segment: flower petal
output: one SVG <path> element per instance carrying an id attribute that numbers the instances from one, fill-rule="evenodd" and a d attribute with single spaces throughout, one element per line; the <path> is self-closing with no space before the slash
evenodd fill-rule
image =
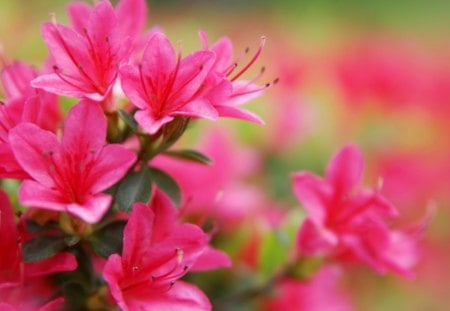
<path id="1" fill-rule="evenodd" d="M 151 134 L 151 135 L 156 133 L 163 125 L 173 120 L 175 118 L 171 116 L 164 116 L 160 119 L 156 119 L 154 118 L 149 110 L 141 110 L 136 112 L 135 117 L 135 118 L 138 123 L 147 133 Z"/>
<path id="2" fill-rule="evenodd" d="M 153 233 L 154 219 L 155 216 L 153 211 L 149 207 L 142 203 L 137 203 L 133 205 L 132 212 L 124 231 L 123 246 L 123 261 L 126 266 L 137 264 L 143 259 L 147 248 L 150 247 Z"/>
<path id="3" fill-rule="evenodd" d="M 88 154 L 101 148 L 105 144 L 106 136 L 106 119 L 100 106 L 98 103 L 84 100 L 72 107 L 64 124 L 64 132 L 62 142 L 63 149 L 70 154 Z"/>
<path id="4" fill-rule="evenodd" d="M 169 97 L 168 102 L 172 102 L 176 104 L 180 102 L 187 102 L 191 100 L 194 95 L 198 92 L 207 76 L 209 74 L 215 59 L 215 54 L 210 51 L 201 51 L 190 54 L 182 60 L 173 86 L 171 94 Z M 173 110 L 173 107 L 168 108 Z"/>
<path id="5" fill-rule="evenodd" d="M 107 211 L 111 203 L 112 197 L 103 193 L 99 193 L 99 194 L 88 196 L 86 201 L 81 204 L 72 203 L 67 205 L 67 212 L 80 218 L 88 223 L 97 223 L 104 215 Z"/>
<path id="6" fill-rule="evenodd" d="M 93 167 L 89 173 L 88 179 L 85 181 L 89 185 L 92 192 L 96 193 L 104 190 L 115 184 L 117 182 L 126 174 L 128 170 L 136 160 L 136 155 L 121 145 L 115 144 L 109 144 L 102 148 Z"/>
<path id="7" fill-rule="evenodd" d="M 142 68 L 143 72 L 146 76 L 150 77 L 153 82 L 157 93 L 167 87 L 167 82 L 176 66 L 177 58 L 172 45 L 165 35 L 159 32 L 155 32 L 150 38 L 144 51 L 143 57 Z"/>
<path id="8" fill-rule="evenodd" d="M 244 109 L 228 106 L 221 106 L 217 105 L 215 107 L 217 111 L 221 117 L 227 117 L 239 119 L 248 121 L 263 125 L 265 124 L 264 120 L 262 120 L 259 116 L 254 113 Z"/>
<path id="9" fill-rule="evenodd" d="M 216 120 L 218 117 L 218 113 L 216 109 L 206 100 L 202 99 L 198 99 L 188 103 L 178 110 L 172 113 L 174 115 L 182 115 L 203 118 L 212 120 Z"/>
<path id="10" fill-rule="evenodd" d="M 308 172 L 300 172 L 292 175 L 293 181 L 293 191 L 306 210 L 309 218 L 313 219 L 315 223 L 323 224 L 327 215 L 327 209 L 329 200 L 332 193 L 332 189 L 320 178 Z"/>
<path id="11" fill-rule="evenodd" d="M 50 168 L 50 164 L 49 160 L 50 154 L 59 150 L 59 143 L 53 133 L 46 131 L 31 123 L 21 123 L 9 132 L 9 139 L 11 147 L 17 160 L 24 170 L 36 180 L 49 187 L 53 187 L 54 183 L 48 172 Z"/>
<path id="12" fill-rule="evenodd" d="M 121 30 L 123 36 L 129 36 L 134 37 L 138 36 L 145 26 L 147 19 L 147 10 L 148 12 L 146 1 L 142 0 L 121 0 L 117 5 L 115 10 L 117 15 L 117 18 L 120 22 L 119 26 Z"/>
<path id="13" fill-rule="evenodd" d="M 209 300 L 203 292 L 195 286 L 178 280 L 168 291 L 151 291 L 144 288 L 140 290 L 127 293 L 125 299 L 128 310 L 149 310 L 170 311 L 174 310 L 181 311 L 192 311 L 211 310 L 211 305 Z"/>
<path id="14" fill-rule="evenodd" d="M 352 189 L 361 180 L 364 164 L 361 152 L 356 145 L 347 145 L 342 148 L 334 156 L 327 167 L 326 178 L 335 188 L 338 193 L 349 193 Z"/>

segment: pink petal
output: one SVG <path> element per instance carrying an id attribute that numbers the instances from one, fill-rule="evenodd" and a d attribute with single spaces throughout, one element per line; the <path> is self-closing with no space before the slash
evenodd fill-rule
<path id="1" fill-rule="evenodd" d="M 137 159 L 135 153 L 128 150 L 121 145 L 115 144 L 109 144 L 102 148 L 93 167 L 89 173 L 88 180 L 85 181 L 90 185 L 91 192 L 96 193 L 105 190 L 120 180 L 127 172 Z"/>
<path id="2" fill-rule="evenodd" d="M 96 4 L 89 17 L 87 28 L 87 34 L 93 42 L 97 51 L 96 52 L 103 56 L 107 57 L 109 51 L 110 53 L 110 44 L 109 40 L 112 39 L 118 23 L 113 7 L 109 1 L 101 1 Z M 108 60 L 106 59 L 100 59 L 100 62 Z"/>
<path id="3" fill-rule="evenodd" d="M 95 76 L 95 69 L 90 56 L 89 51 L 87 48 L 88 45 L 85 38 L 73 30 L 65 26 L 51 23 L 45 23 L 41 29 L 44 40 L 57 65 L 64 73 L 68 73 L 75 78 L 80 77 L 80 84 L 86 91 L 93 88 L 80 72 L 78 66 L 82 66 L 85 73 L 90 77 Z"/>
<path id="4" fill-rule="evenodd" d="M 171 43 L 163 33 L 156 32 L 150 38 L 144 51 L 143 57 L 142 68 L 144 74 L 152 79 L 156 89 L 161 90 L 165 88 L 169 77 L 175 69 L 177 58 Z"/>
<path id="5" fill-rule="evenodd" d="M 313 256 L 322 256 L 326 254 L 335 247 L 338 243 L 338 238 L 335 234 L 323 227 L 314 223 L 310 219 L 306 219 L 303 223 L 297 235 L 297 249 L 300 255 Z"/>
<path id="6" fill-rule="evenodd" d="M 8 99 L 14 99 L 21 98 L 27 94 L 30 90 L 30 86 L 29 83 L 37 74 L 36 70 L 32 67 L 24 63 L 15 61 L 15 62 L 6 65 L 1 71 L 1 80 L 2 84 L 5 94 Z"/>
<path id="7" fill-rule="evenodd" d="M 152 135 L 156 133 L 164 124 L 168 123 L 174 119 L 174 117 L 170 116 L 163 116 L 162 118 L 158 119 L 154 119 L 154 118 L 149 110 L 141 110 L 136 112 L 135 117 L 136 120 L 141 127 L 148 133 Z"/>
<path id="8" fill-rule="evenodd" d="M 73 203 L 66 205 L 67 212 L 80 218 L 88 223 L 96 223 L 102 218 L 109 208 L 112 200 L 112 196 L 101 193 L 89 196 L 88 196 L 86 201 L 82 204 Z"/>
<path id="9" fill-rule="evenodd" d="M 211 305 L 209 300 L 203 292 L 195 286 L 178 280 L 169 291 L 152 291 L 143 289 L 143 290 L 134 292 L 126 297 L 125 298 L 128 310 L 147 310 L 170 311 L 174 310 L 181 311 L 192 311 L 211 310 Z"/>
<path id="10" fill-rule="evenodd" d="M 120 22 L 119 26 L 121 29 L 122 35 L 126 35 L 134 37 L 138 36 L 145 26 L 146 24 L 148 11 L 146 1 L 144 0 L 121 0 L 116 7 L 116 11 L 117 17 Z"/>
<path id="11" fill-rule="evenodd" d="M 331 160 L 327 168 L 326 178 L 335 188 L 338 193 L 349 193 L 355 185 L 356 186 L 361 179 L 364 164 L 361 152 L 356 145 L 347 145 L 340 149 Z"/>
<path id="12" fill-rule="evenodd" d="M 144 90 L 138 69 L 136 66 L 129 65 L 125 65 L 120 67 L 119 71 L 120 77 L 121 85 L 125 94 L 130 100 L 133 105 L 141 109 L 145 109 L 150 107 L 150 103 Z"/>
<path id="13" fill-rule="evenodd" d="M 130 217 L 124 231 L 123 246 L 123 260 L 127 266 L 137 264 L 145 257 L 146 249 L 150 247 L 152 239 L 153 232 L 154 218 L 155 216 L 152 210 L 144 204 L 140 203 L 133 204 L 133 209 Z"/>
<path id="14" fill-rule="evenodd" d="M 41 129 L 35 125 L 30 123 L 22 123 L 10 131 L 9 136 L 10 144 L 16 158 L 19 163 L 27 173 L 31 175 L 34 179 L 47 186 L 50 187 L 54 185 L 54 181 L 48 173 L 50 166 L 49 158 L 51 152 L 55 152 L 59 150 L 59 143 L 53 133 Z"/>
<path id="15" fill-rule="evenodd" d="M 222 268 L 228 268 L 232 266 L 232 262 L 228 255 L 224 252 L 213 248 L 208 245 L 206 249 L 196 261 L 194 265 L 191 269 L 193 271 L 205 271 L 217 269 Z"/>
<path id="16" fill-rule="evenodd" d="M 328 212 L 327 210 L 332 192 L 332 189 L 320 178 L 308 172 L 300 172 L 292 175 L 293 181 L 293 191 L 307 212 L 309 218 L 313 219 L 315 223 L 324 224 Z"/>
<path id="17" fill-rule="evenodd" d="M 75 30 L 79 33 L 83 33 L 85 28 L 86 30 L 87 28 L 88 19 L 92 11 L 92 7 L 87 4 L 83 2 L 74 2 L 69 4 L 67 8 L 67 12 L 70 18 L 71 23 Z"/>
<path id="18" fill-rule="evenodd" d="M 93 92 L 93 90 L 89 90 L 90 86 L 84 85 L 82 80 L 76 85 L 67 82 L 62 80 L 57 74 L 54 73 L 42 75 L 38 77 L 31 81 L 31 85 L 36 88 L 42 89 L 48 92 L 68 97 L 83 98 L 85 97 L 95 101 L 100 101 L 104 99 L 105 95 L 100 94 L 97 92 Z"/>
<path id="19" fill-rule="evenodd" d="M 90 102 L 85 100 L 72 107 L 68 114 L 67 118 L 64 124 L 64 132 L 62 140 L 62 145 L 65 151 L 71 154 L 87 154 L 95 151 L 102 147 L 105 143 L 106 137 L 106 119 L 99 104 L 95 102 Z"/>
<path id="20" fill-rule="evenodd" d="M 179 214 L 177 209 L 167 195 L 160 190 L 156 188 L 153 193 L 153 195 L 149 205 L 155 216 L 152 237 L 152 241 L 157 241 L 162 240 L 172 233 L 174 229 L 178 228 L 178 214 Z"/>
<path id="21" fill-rule="evenodd" d="M 54 256 L 38 262 L 29 262 L 25 263 L 25 278 L 32 278 L 46 275 L 58 272 L 69 271 L 74 271 L 77 267 L 77 262 L 74 255 L 69 252 L 63 252 L 55 254 Z"/>
<path id="22" fill-rule="evenodd" d="M 206 100 L 202 99 L 198 99 L 188 103 L 178 110 L 172 113 L 174 115 L 182 115 L 203 118 L 213 120 L 217 120 L 218 116 L 217 110 Z"/>
<path id="23" fill-rule="evenodd" d="M 198 92 L 202 84 L 210 72 L 215 59 L 215 53 L 208 51 L 200 51 L 191 54 L 183 59 L 180 64 L 180 67 L 173 86 L 171 95 L 169 97 L 168 101 L 172 101 L 176 103 L 181 102 L 186 102 L 191 100 L 194 94 Z M 172 106 L 168 109 L 174 108 Z"/>
<path id="24" fill-rule="evenodd" d="M 122 266 L 122 261 L 121 257 L 117 254 L 112 254 L 108 259 L 104 267 L 102 274 L 103 277 L 108 284 L 109 289 L 113 297 L 118 304 L 124 311 L 128 310 L 128 309 L 125 303 L 119 283 L 124 276 L 124 272 Z"/>
<path id="25" fill-rule="evenodd" d="M 217 72 L 223 73 L 232 64 L 233 58 L 233 48 L 231 40 L 227 37 L 222 37 L 209 49 L 214 52 L 215 52 L 216 56 L 216 60 L 214 66 L 214 70 L 219 71 Z"/>
<path id="26" fill-rule="evenodd" d="M 63 306 L 64 302 L 64 298 L 60 297 L 61 298 L 57 298 L 45 304 L 44 306 L 40 307 L 38 311 L 52 311 L 61 310 L 61 309 Z"/>
<path id="27" fill-rule="evenodd" d="M 20 282 L 20 270 L 21 254 L 17 242 L 18 236 L 13 214 L 13 208 L 10 203 L 8 197 L 4 191 L 0 190 L 0 248 L 2 251 L 2 256 L 0 256 L 0 284 L 5 283 L 16 283 Z"/>
<path id="28" fill-rule="evenodd" d="M 223 105 L 235 107 L 243 105 L 258 97 L 262 95 L 266 89 L 266 88 L 251 82 L 243 80 L 232 82 L 232 94 L 225 103 L 222 103 Z"/>
<path id="29" fill-rule="evenodd" d="M 227 117 L 239 119 L 248 121 L 263 125 L 265 124 L 264 120 L 263 120 L 257 115 L 252 112 L 249 111 L 244 109 L 227 106 L 223 106 L 217 105 L 219 106 L 215 106 L 216 109 L 219 114 L 219 116 L 223 117 Z"/>
<path id="30" fill-rule="evenodd" d="M 66 211 L 66 205 L 68 200 L 61 195 L 59 191 L 50 189 L 50 188 L 32 180 L 24 180 L 19 189 L 19 200 L 21 204 L 34 207 L 38 207 L 56 211 L 62 212 Z"/>

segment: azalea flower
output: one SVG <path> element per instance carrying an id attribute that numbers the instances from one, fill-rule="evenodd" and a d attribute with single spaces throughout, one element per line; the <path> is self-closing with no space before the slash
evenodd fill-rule
<path id="1" fill-rule="evenodd" d="M 207 36 L 204 31 L 200 31 L 199 34 L 204 50 L 212 51 L 217 55 L 212 70 L 213 74 L 209 76 L 209 89 L 204 90 L 205 95 L 215 108 L 220 116 L 241 119 L 261 124 L 265 122 L 257 115 L 247 110 L 240 108 L 240 106 L 259 96 L 269 87 L 277 81 L 260 86 L 255 83 L 265 71 L 264 66 L 258 75 L 250 80 L 239 80 L 240 77 L 253 65 L 260 55 L 265 44 L 266 38 L 262 37 L 259 47 L 251 59 L 241 68 L 238 60 L 233 59 L 233 46 L 231 40 L 227 37 L 222 37 L 209 48 Z"/>
<path id="2" fill-rule="evenodd" d="M 5 91 L 6 99 L 5 103 L 0 102 L 0 157 L 2 160 L 0 164 L 0 177 L 5 178 L 15 178 L 22 179 L 27 177 L 28 175 L 17 162 L 11 149 L 9 142 L 8 135 L 9 131 L 17 125 L 23 122 L 31 122 L 47 130 L 54 132 L 56 131 L 62 118 L 58 103 L 56 96 L 41 90 L 36 90 L 30 86 L 30 81 L 38 75 L 37 70 L 26 64 L 21 62 L 13 62 L 7 64 L 2 70 L 0 77 L 3 87 Z"/>
<path id="3" fill-rule="evenodd" d="M 93 102 L 83 101 L 71 109 L 64 125 L 64 133 L 60 143 L 55 134 L 44 130 L 32 123 L 22 123 L 10 131 L 9 138 L 14 155 L 21 166 L 32 178 L 24 181 L 19 190 L 19 199 L 22 204 L 57 211 L 70 213 L 89 223 L 95 223 L 103 216 L 109 207 L 112 199 L 111 195 L 101 193 L 121 179 L 136 160 L 136 155 L 122 146 L 117 144 L 105 145 L 106 135 L 106 119 L 99 105 Z"/>
<path id="4" fill-rule="evenodd" d="M 68 8 L 72 21 L 73 29 L 57 23 L 54 21 L 46 23 L 42 26 L 42 35 L 54 60 L 53 73 L 42 75 L 32 81 L 32 86 L 60 95 L 79 98 L 85 98 L 101 102 L 109 95 L 118 75 L 119 65 L 127 61 L 131 50 L 131 37 L 123 31 L 119 25 L 118 17 L 108 0 L 102 0 L 91 10 L 87 5 L 75 4 Z"/>
<path id="5" fill-rule="evenodd" d="M 217 112 L 207 100 L 199 96 L 215 59 L 214 53 L 207 51 L 194 52 L 181 60 L 181 54 L 177 56 L 174 49 L 169 41 L 163 33 L 155 32 L 149 39 L 143 54 L 142 62 L 137 65 L 123 65 L 120 70 L 120 78 L 124 92 L 138 110 L 135 115 L 135 119 L 144 130 L 150 134 L 154 134 L 165 124 L 173 120 L 176 115 L 188 116 L 212 119 L 217 119 Z"/>
<path id="6" fill-rule="evenodd" d="M 71 271 L 75 269 L 77 265 L 75 258 L 70 252 L 61 252 L 47 259 L 36 262 L 24 262 L 22 259 L 22 248 L 19 234 L 14 220 L 13 209 L 6 194 L 0 189 L 0 237 L 0 248 L 2 252 L 0 259 L 0 310 L 54 310 L 63 303 L 63 299 L 59 298 L 49 301 L 54 294 L 54 288 L 44 277 L 56 272 Z"/>
<path id="7" fill-rule="evenodd" d="M 103 276 L 108 284 L 112 295 L 120 307 L 124 310 L 210 310 L 211 306 L 207 297 L 195 286 L 179 280 L 192 269 L 199 270 L 213 267 L 217 268 L 217 261 L 223 261 L 223 254 L 212 252 L 208 245 L 208 236 L 197 226 L 190 224 L 180 224 L 177 220 L 177 211 L 168 198 L 157 189 L 148 206 L 142 203 L 136 203 L 124 231 L 122 256 L 115 254 L 110 256 L 104 268 Z"/>
<path id="8" fill-rule="evenodd" d="M 297 240 L 297 247 L 300 255 L 319 255 L 345 259 L 355 259 L 368 265 L 380 273 L 388 271 L 393 271 L 405 277 L 413 277 L 411 270 L 416 263 L 419 255 L 416 243 L 417 237 L 405 231 L 393 230 L 386 224 L 386 220 L 397 216 L 397 211 L 378 191 L 362 189 L 358 191 L 354 189 L 360 181 L 363 169 L 363 161 L 361 153 L 356 146 L 348 145 L 341 149 L 333 158 L 328 166 L 325 180 L 308 172 L 301 172 L 293 174 L 293 184 L 294 192 L 307 212 L 307 216 L 298 233 Z"/>

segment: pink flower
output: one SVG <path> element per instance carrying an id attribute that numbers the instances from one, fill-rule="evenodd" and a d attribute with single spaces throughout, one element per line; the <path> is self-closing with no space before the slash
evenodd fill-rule
<path id="1" fill-rule="evenodd" d="M 265 122 L 257 115 L 247 110 L 240 108 L 240 106 L 261 95 L 263 91 L 272 85 L 270 82 L 261 87 L 255 83 L 261 76 L 265 72 L 263 67 L 260 73 L 251 80 L 238 80 L 254 63 L 258 58 L 265 44 L 265 37 L 261 37 L 261 42 L 259 47 L 251 59 L 241 68 L 239 68 L 239 63 L 233 59 L 233 48 L 231 40 L 227 37 L 222 37 L 213 45 L 209 49 L 207 35 L 202 30 L 199 34 L 204 50 L 212 51 L 217 55 L 212 70 L 213 74 L 209 76 L 208 88 L 204 90 L 205 95 L 215 108 L 220 116 L 241 119 L 261 124 Z"/>
<path id="2" fill-rule="evenodd" d="M 177 56 L 171 44 L 164 34 L 156 32 L 150 38 L 144 51 L 142 63 L 138 65 L 125 65 L 121 67 L 120 74 L 123 90 L 133 104 L 139 109 L 135 114 L 135 118 L 148 134 L 154 134 L 165 124 L 173 120 L 177 115 L 216 119 L 217 113 L 213 106 L 205 99 L 198 96 L 214 62 L 214 53 L 207 51 L 196 52 L 182 59 L 180 55 Z"/>
<path id="3" fill-rule="evenodd" d="M 109 257 L 102 274 L 110 288 L 112 295 L 120 307 L 124 310 L 211 310 L 209 300 L 197 287 L 178 280 L 196 265 L 198 269 L 205 268 L 200 266 L 198 261 L 207 266 L 213 266 L 218 258 L 216 253 L 208 250 L 208 237 L 199 227 L 189 224 L 179 224 L 177 220 L 177 211 L 166 196 L 160 192 L 156 191 L 149 205 L 138 203 L 133 206 L 133 210 L 124 231 L 123 248 L 122 256 L 114 254 Z"/>
<path id="4" fill-rule="evenodd" d="M 276 311 L 280 310 L 287 311 L 348 311 L 353 309 L 346 296 L 339 287 L 339 271 L 330 267 L 325 267 L 320 271 L 311 279 L 302 281 L 286 278 L 277 283 L 274 295 L 271 299 L 267 301 L 264 310 L 271 311 Z"/>
<path id="5" fill-rule="evenodd" d="M 322 255 L 345 259 L 354 259 L 366 263 L 378 272 L 394 271 L 406 277 L 412 277 L 411 271 L 418 258 L 418 252 L 416 242 L 416 237 L 405 232 L 392 230 L 385 224 L 385 219 L 395 217 L 397 213 L 396 209 L 382 196 L 378 192 L 370 190 L 364 190 L 355 191 L 355 187 L 360 181 L 363 169 L 363 161 L 361 153 L 356 146 L 349 145 L 341 149 L 334 157 L 328 166 L 326 176 L 324 180 L 308 172 L 300 172 L 293 175 L 294 191 L 306 210 L 307 217 L 300 229 L 297 238 L 297 245 L 300 255 Z"/>
<path id="6" fill-rule="evenodd" d="M 29 65 L 19 62 L 14 62 L 5 66 L 1 73 L 1 81 L 7 97 L 6 102 L 0 104 L 0 157 L 2 160 L 0 164 L 0 177 L 5 178 L 17 178 L 22 179 L 27 177 L 28 175 L 17 162 L 11 149 L 9 142 L 8 135 L 9 131 L 17 125 L 23 122 L 31 122 L 45 129 L 55 132 L 57 129 L 62 118 L 59 108 L 56 96 L 41 90 L 33 89 L 30 85 L 30 81 L 38 75 L 37 71 Z"/>
<path id="7" fill-rule="evenodd" d="M 22 248 L 20 242 L 20 237 L 14 220 L 13 209 L 5 193 L 0 190 L 0 237 L 0 248 L 2 251 L 2 256 L 0 256 L 0 310 L 54 310 L 56 306 L 62 304 L 62 299 L 57 299 L 49 302 L 49 297 L 54 296 L 54 288 L 43 278 L 48 275 L 57 272 L 74 270 L 77 265 L 75 258 L 71 253 L 63 252 L 57 254 L 47 259 L 37 262 L 24 262 L 22 259 Z"/>
<path id="8" fill-rule="evenodd" d="M 55 62 L 53 73 L 40 76 L 32 81 L 32 86 L 60 95 L 79 98 L 88 98 L 95 101 L 102 101 L 108 96 L 117 77 L 119 65 L 127 61 L 130 53 L 131 38 L 122 32 L 117 15 L 108 0 L 102 0 L 91 10 L 87 5 L 79 4 L 74 4 L 69 9 L 74 29 L 58 24 L 54 21 L 43 25 L 42 34 Z"/>
<path id="9" fill-rule="evenodd" d="M 22 204 L 58 211 L 66 212 L 79 217 L 88 223 L 95 223 L 102 217 L 109 207 L 112 197 L 101 192 L 119 181 L 135 161 L 136 157 L 132 152 L 119 145 L 113 144 L 105 145 L 106 135 L 106 120 L 100 107 L 95 103 L 83 101 L 71 109 L 64 126 L 64 133 L 60 143 L 54 133 L 43 130 L 32 123 L 22 123 L 10 131 L 9 138 L 14 153 L 18 162 L 33 179 L 25 180 L 22 184 L 19 191 L 19 199 Z"/>

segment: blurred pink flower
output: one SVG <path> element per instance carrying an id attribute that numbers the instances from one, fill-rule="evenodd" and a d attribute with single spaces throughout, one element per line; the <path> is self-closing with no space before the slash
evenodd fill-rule
<path id="1" fill-rule="evenodd" d="M 42 75 L 32 81 L 32 86 L 60 95 L 79 98 L 88 98 L 95 101 L 103 101 L 108 96 L 117 77 L 119 65 L 128 60 L 132 45 L 132 39 L 126 31 L 135 32 L 134 26 L 129 25 L 127 31 L 122 29 L 118 18 L 124 15 L 122 8 L 116 13 L 108 0 L 101 0 L 92 10 L 88 5 L 80 3 L 73 4 L 68 8 L 74 29 L 58 24 L 54 21 L 42 25 L 42 34 L 55 62 L 52 73 Z M 131 15 L 126 19 L 130 19 Z"/>
<path id="2" fill-rule="evenodd" d="M 206 165 L 193 162 L 187 162 L 161 155 L 151 161 L 151 165 L 161 168 L 175 178 L 182 190 L 183 198 L 182 207 L 182 213 L 188 216 L 206 217 L 211 216 L 214 220 L 219 221 L 222 226 L 231 227 L 256 211 L 260 207 L 265 204 L 264 197 L 257 188 L 242 181 L 258 170 L 260 160 L 257 154 L 249 150 L 239 148 L 232 138 L 223 131 L 215 129 L 207 134 L 197 148 L 212 160 L 212 165 Z"/>
<path id="3" fill-rule="evenodd" d="M 223 255 L 216 252 L 211 252 L 208 246 L 208 237 L 198 226 L 178 223 L 177 211 L 166 196 L 157 190 L 148 206 L 141 203 L 136 203 L 124 231 L 123 255 L 114 254 L 110 256 L 104 268 L 103 275 L 110 288 L 112 295 L 120 307 L 124 310 L 152 309 L 157 310 L 210 310 L 211 306 L 207 297 L 197 287 L 179 280 L 196 265 L 200 268 L 218 268 L 217 261 L 230 265 L 223 261 Z M 200 257 L 204 266 L 199 265 Z"/>
<path id="4" fill-rule="evenodd" d="M 372 41 L 360 43 L 345 51 L 343 55 L 337 62 L 335 69 L 335 73 L 339 84 L 349 103 L 355 106 L 374 101 L 387 107 L 392 108 L 421 104 L 420 99 L 426 83 L 423 64 L 418 52 L 414 49 L 398 42 L 387 40 L 372 39 Z"/>
<path id="5" fill-rule="evenodd" d="M 298 280 L 286 278 L 276 283 L 274 297 L 270 299 L 266 302 L 264 310 L 271 311 L 277 311 L 281 310 L 286 311 L 348 311 L 353 310 L 348 298 L 340 289 L 338 283 L 339 271 L 331 267 L 325 267 L 309 280 Z"/>
<path id="6" fill-rule="evenodd" d="M 6 194 L 0 189 L 0 237 L 0 248 L 2 252 L 0 259 L 0 310 L 18 310 L 22 311 L 41 310 L 53 310 L 62 303 L 62 299 L 55 299 L 49 303 L 49 298 L 55 294 L 52 285 L 43 278 L 53 273 L 65 271 L 71 271 L 75 269 L 77 265 L 75 258 L 71 253 L 66 252 L 62 252 L 42 261 L 32 262 L 24 262 L 22 259 L 22 249 L 20 237 L 14 220 L 13 209 Z"/>
<path id="7" fill-rule="evenodd" d="M 23 168 L 34 180 L 28 179 L 21 184 L 19 192 L 19 199 L 22 204 L 63 212 L 67 212 L 80 218 L 89 223 L 95 223 L 102 217 L 109 207 L 112 197 L 100 192 L 111 186 L 124 176 L 136 159 L 135 154 L 120 145 L 114 144 L 105 145 L 106 137 L 106 119 L 98 103 L 83 101 L 71 109 L 64 125 L 64 134 L 60 143 L 54 133 L 43 130 L 32 123 L 22 123 L 10 131 L 9 137 L 12 149 L 18 161 Z"/>
<path id="8" fill-rule="evenodd" d="M 164 34 L 156 31 L 150 38 L 144 51 L 142 63 L 138 65 L 125 65 L 121 67 L 120 74 L 123 90 L 131 101 L 139 110 L 135 115 L 137 122 L 150 134 L 154 134 L 165 124 L 171 121 L 178 115 L 198 117 L 213 119 L 217 119 L 217 112 L 211 104 L 199 95 L 214 62 L 214 53 L 206 51 L 195 52 L 181 60 L 181 54 L 177 56 L 171 44 Z"/>
<path id="9" fill-rule="evenodd" d="M 316 176 L 308 172 L 301 172 L 293 174 L 293 182 L 294 192 L 306 210 L 307 217 L 298 232 L 297 241 L 299 255 L 321 255 L 344 259 L 355 259 L 369 265 L 379 273 L 393 271 L 405 277 L 413 277 L 412 269 L 418 260 L 417 235 L 410 234 L 406 231 L 391 230 L 386 224 L 384 220 L 397 216 L 397 211 L 383 196 L 376 191 L 363 189 L 356 192 L 355 188 L 360 181 L 363 170 L 363 161 L 361 153 L 356 146 L 348 145 L 341 149 L 329 163 L 325 179 Z"/>

